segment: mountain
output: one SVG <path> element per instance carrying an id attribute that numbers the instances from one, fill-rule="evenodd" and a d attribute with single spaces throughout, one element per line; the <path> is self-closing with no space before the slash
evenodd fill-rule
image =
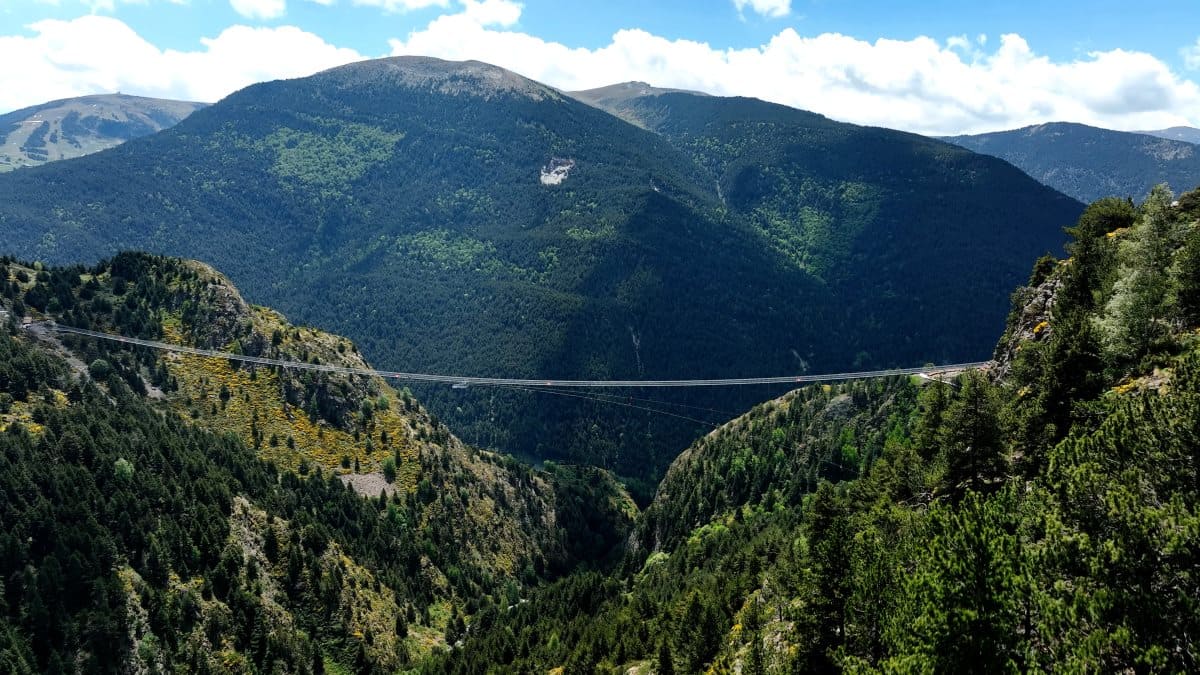
<path id="1" fill-rule="evenodd" d="M 1056 230 L 1078 215 L 1076 203 L 1048 190 L 1040 190 L 1002 163 L 912 134 L 835 122 L 823 116 L 749 98 L 727 98 L 659 90 L 643 95 L 625 86 L 627 97 L 609 97 L 624 112 L 652 122 L 649 128 L 666 139 L 704 172 L 726 211 L 751 230 L 761 244 L 792 266 L 804 270 L 836 297 L 837 312 L 851 318 L 848 326 L 831 329 L 858 342 L 854 358 L 862 363 L 922 358 L 916 352 L 966 355 L 950 343 L 988 344 L 988 322 L 960 324 L 929 334 L 927 322 L 974 314 L 970 306 L 984 299 L 1008 294 L 995 285 L 1003 278 L 1021 279 L 1015 249 L 1044 252 L 1061 246 Z M 1014 208 L 1026 190 L 1043 204 L 1039 213 L 1023 209 L 992 229 L 981 224 L 995 217 L 993 207 Z M 927 303 L 934 297 L 939 308 L 935 313 Z"/>
<path id="2" fill-rule="evenodd" d="M 1139 133 L 1174 140 L 1183 141 L 1195 144 L 1200 144 L 1200 129 L 1184 126 L 1178 126 L 1165 129 L 1135 132 Z"/>
<path id="3" fill-rule="evenodd" d="M 487 669 L 520 672 L 1010 672 L 1076 670 L 1135 670 L 1141 662 L 1163 671 L 1188 671 L 1200 655 L 1193 637 L 1200 628 L 1195 599 L 1200 593 L 1200 490 L 1196 430 L 1200 420 L 1200 191 L 1181 196 L 1174 207 L 1170 193 L 1158 188 L 1139 209 L 1115 197 L 1094 203 L 1072 229 L 1069 260 L 1039 259 L 1027 286 L 1020 288 L 992 369 L 937 381 L 895 378 L 807 388 L 765 403 L 698 440 L 674 462 L 639 522 L 621 572 L 572 574 L 536 591 L 528 602 L 472 632 L 462 649 L 433 655 L 426 672 L 475 672 Z"/>
<path id="4" fill-rule="evenodd" d="M 631 123 L 644 128 L 653 129 L 659 120 L 652 114 L 644 119 L 640 116 L 651 112 L 644 104 L 637 102 L 641 99 L 675 93 L 697 96 L 709 96 L 705 93 L 686 90 L 654 87 L 644 82 L 626 82 L 593 89 L 569 92 L 569 95 L 592 106 L 605 110 Z"/>
<path id="5" fill-rule="evenodd" d="M 455 620 L 485 597 L 500 601 L 584 562 L 599 566 L 605 553 L 625 537 L 635 508 L 611 476 L 600 470 L 553 466 L 541 471 L 462 444 L 406 391 L 396 391 L 379 378 L 251 365 L 192 355 L 162 352 L 15 324 L 21 315 L 56 318 L 61 324 L 287 361 L 366 368 L 356 346 L 344 338 L 289 323 L 278 312 L 247 304 L 223 276 L 201 263 L 123 253 L 94 267 L 38 268 L 2 259 L 4 325 L 0 330 L 0 514 L 7 526 L 0 538 L 4 604 L 0 606 L 0 661 L 5 672 L 47 672 L 71 662 L 90 672 L 221 668 L 266 669 L 276 662 L 293 672 L 312 672 L 314 659 L 334 666 L 393 671 L 444 644 Z"/>
<path id="6" fill-rule="evenodd" d="M 1089 202 L 1108 196 L 1128 197 L 1142 200 L 1154 185 L 1164 183 L 1179 191 L 1190 190 L 1200 185 L 1200 148 L 1182 140 L 1171 140 L 1145 134 L 1107 130 L 1074 123 L 1048 123 L 1010 131 L 945 138 L 951 142 L 971 150 L 1005 159 L 1045 184 L 1084 202 Z"/>
<path id="7" fill-rule="evenodd" d="M 128 140 L 151 134 L 170 127 L 207 104 L 115 94 L 105 94 L 58 100 L 0 115 L 0 172 L 91 154 L 120 144 Z"/>
<path id="8" fill-rule="evenodd" d="M 1006 163 L 912 134 L 850 125 L 762 101 L 667 93 L 632 99 L 628 105 L 656 110 L 651 132 L 545 86 L 486 64 L 403 57 L 352 64 L 305 78 L 256 84 L 188 117 L 171 129 L 84 159 L 0 175 L 0 235 L 15 254 L 48 262 L 90 261 L 128 247 L 204 260 L 225 272 L 250 297 L 304 322 L 351 336 L 380 367 L 411 372 L 538 378 L 681 378 L 767 375 L 978 358 L 1001 327 L 1009 290 L 1023 279 L 1027 260 L 1062 244 L 1061 230 L 1083 206 L 1035 182 Z M 520 454 L 594 463 L 646 481 L 642 495 L 688 439 L 773 392 L 662 394 L 640 402 L 623 392 L 615 397 L 424 387 L 413 391 L 469 442 Z"/>

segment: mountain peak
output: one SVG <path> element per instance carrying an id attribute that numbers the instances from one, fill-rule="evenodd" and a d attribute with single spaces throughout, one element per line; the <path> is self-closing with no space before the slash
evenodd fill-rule
<path id="1" fill-rule="evenodd" d="M 577 100 L 615 115 L 634 125 L 653 130 L 657 119 L 656 115 L 648 115 L 637 102 L 642 99 L 670 94 L 684 94 L 702 97 L 711 97 L 707 93 L 687 90 L 656 87 L 642 81 L 630 81 L 592 89 L 569 92 L 566 93 Z"/>
<path id="2" fill-rule="evenodd" d="M 424 56 L 398 56 L 356 62 L 318 73 L 317 78 L 333 79 L 346 85 L 379 82 L 405 87 L 429 89 L 448 95 L 467 95 L 488 99 L 502 94 L 523 96 L 538 100 L 558 98 L 560 94 L 554 89 L 497 66 L 477 61 L 450 61 Z"/>
<path id="3" fill-rule="evenodd" d="M 665 94 L 680 93 L 706 97 L 711 95 L 704 92 L 681 89 L 656 87 L 647 83 L 639 81 L 629 81 L 591 89 L 567 92 L 571 96 L 586 103 L 599 107 L 623 102 L 638 98 L 650 96 L 660 96 Z"/>

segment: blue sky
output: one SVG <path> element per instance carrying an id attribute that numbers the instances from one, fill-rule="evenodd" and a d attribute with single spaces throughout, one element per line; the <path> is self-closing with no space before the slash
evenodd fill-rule
<path id="1" fill-rule="evenodd" d="M 413 53 L 490 61 L 567 90 L 632 79 L 728 94 L 750 95 L 821 112 L 837 119 L 931 133 L 974 132 L 1062 119 L 1118 128 L 1147 128 L 1200 122 L 1200 3 L 1190 0 L 1133 3 L 1114 0 L 968 3 L 938 0 L 910 4 L 877 0 L 606 0 L 602 2 L 515 0 L 8 0 L 0 6 L 0 62 L 23 66 L 0 69 L 0 112 L 58 97 L 114 90 L 157 96 L 212 100 L 257 80 L 300 76 L 356 59 Z"/>

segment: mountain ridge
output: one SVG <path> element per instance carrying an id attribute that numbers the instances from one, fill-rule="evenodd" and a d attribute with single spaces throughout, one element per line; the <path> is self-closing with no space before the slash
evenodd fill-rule
<path id="1" fill-rule="evenodd" d="M 195 111 L 209 104 L 132 96 L 117 93 L 86 96 L 57 100 L 13 111 L 0 116 L 0 172 L 81 156 L 116 146 L 123 142 L 168 128 Z"/>
<path id="2" fill-rule="evenodd" d="M 1164 129 L 1154 130 L 1147 130 L 1135 132 L 1169 139 L 1183 141 L 1195 144 L 1200 144 L 1200 129 L 1188 126 L 1175 126 Z"/>
<path id="3" fill-rule="evenodd" d="M 1114 131 L 1076 123 L 1054 122 L 994 133 L 949 137 L 943 139 L 975 151 L 996 156 L 1012 163 L 1040 181 L 1086 203 L 1108 196 L 1128 197 L 1138 200 L 1145 198 L 1155 184 L 1166 183 L 1176 191 L 1188 191 L 1200 184 L 1200 151 L 1195 144 L 1137 132 Z"/>

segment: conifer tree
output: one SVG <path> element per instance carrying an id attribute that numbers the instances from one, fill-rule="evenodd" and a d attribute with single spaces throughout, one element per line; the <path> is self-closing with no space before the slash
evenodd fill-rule
<path id="1" fill-rule="evenodd" d="M 1168 274 L 1177 237 L 1177 229 L 1171 211 L 1172 194 L 1164 184 L 1155 187 L 1141 208 L 1140 218 L 1121 243 L 1118 256 L 1120 265 L 1112 296 L 1105 305 L 1103 314 L 1098 323 L 1109 355 L 1115 362 L 1130 362 L 1139 358 L 1165 333 L 1169 285 Z"/>
<path id="2" fill-rule="evenodd" d="M 948 465 L 947 482 L 950 493 L 958 498 L 968 489 L 983 490 L 994 479 L 1002 475 L 1005 468 L 1005 460 L 998 418 L 998 399 L 994 386 L 980 372 L 968 372 L 959 380 L 960 386 L 953 402 L 947 409 L 941 438 Z"/>
<path id="3" fill-rule="evenodd" d="M 675 675 L 675 672 L 670 648 L 666 640 L 660 640 L 657 657 L 657 666 L 656 675 Z"/>
<path id="4" fill-rule="evenodd" d="M 1172 277 L 1175 308 L 1181 321 L 1188 327 L 1200 325 L 1200 223 L 1192 223 L 1187 227 L 1183 245 L 1176 257 L 1172 270 Z"/>

